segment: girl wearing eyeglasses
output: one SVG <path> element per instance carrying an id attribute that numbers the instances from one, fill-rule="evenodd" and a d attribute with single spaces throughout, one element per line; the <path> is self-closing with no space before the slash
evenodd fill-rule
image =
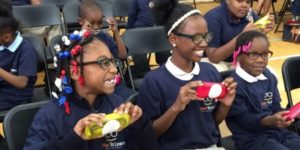
<path id="1" fill-rule="evenodd" d="M 138 150 L 145 149 L 154 150 L 156 146 L 154 134 L 150 122 L 146 117 L 142 115 L 142 110 L 137 106 L 130 103 L 123 103 L 123 100 L 117 95 L 113 94 L 116 82 L 115 78 L 117 71 L 116 65 L 119 65 L 119 60 L 114 58 L 104 42 L 92 36 L 90 32 L 81 32 L 77 35 L 72 34 L 70 37 L 63 37 L 64 41 L 71 41 L 60 45 L 61 49 L 57 51 L 57 77 L 55 83 L 57 90 L 51 94 L 56 98 L 44 106 L 38 111 L 29 130 L 27 139 L 24 150 L 41 149 L 45 149 L 54 150 L 58 149 L 69 150 L 105 150 L 109 149 L 124 150 Z M 113 129 L 107 129 L 109 133 L 98 138 L 89 140 L 84 130 L 93 123 L 103 128 L 104 114 L 108 114 L 113 112 L 121 114 L 126 112 L 131 117 L 130 125 L 119 132 L 114 129 L 119 127 L 114 121 L 108 127 Z"/>
<path id="2" fill-rule="evenodd" d="M 205 14 L 205 18 L 208 24 L 208 30 L 214 34 L 214 38 L 212 40 L 208 45 L 206 52 L 207 56 L 204 61 L 209 61 L 213 63 L 219 71 L 223 71 L 233 68 L 231 63 L 233 59 L 232 55 L 234 51 L 236 39 L 238 35 L 242 33 L 250 30 L 254 30 L 258 31 L 260 30 L 266 33 L 272 30 L 274 26 L 274 16 L 269 14 L 269 19 L 270 23 L 267 24 L 265 28 L 261 29 L 253 23 L 259 19 L 259 18 L 252 10 L 250 7 L 251 0 L 225 0 L 217 7 L 212 9 Z"/>
<path id="3" fill-rule="evenodd" d="M 234 98 L 236 84 L 232 78 L 228 78 L 222 82 L 228 87 L 229 94 L 217 103 L 215 99 L 202 99 L 196 96 L 196 92 L 195 88 L 202 85 L 201 81 L 221 82 L 220 76 L 216 69 L 211 65 L 207 63 L 199 63 L 207 44 L 212 38 L 212 34 L 208 32 L 206 21 L 201 15 L 199 10 L 194 9 L 190 6 L 182 4 L 178 4 L 176 0 L 167 0 L 163 1 L 158 1 L 154 5 L 154 13 L 156 24 L 164 26 L 170 43 L 173 47 L 172 51 L 172 55 L 164 65 L 157 69 L 152 71 L 145 76 L 137 99 L 137 103 L 143 110 L 153 121 L 153 125 L 158 141 L 161 150 L 198 149 L 206 148 L 211 149 L 223 149 L 216 146 L 219 136 L 218 126 L 225 118 Z"/>
<path id="4" fill-rule="evenodd" d="M 237 39 L 234 55 L 234 64 L 238 65 L 232 76 L 238 84 L 236 91 L 236 96 L 229 113 L 226 118 L 226 122 L 233 135 L 236 147 L 237 150 L 265 150 L 269 149 L 276 150 L 295 150 L 300 148 L 300 138 L 297 134 L 285 129 L 295 121 L 293 120 L 288 120 L 285 114 L 289 112 L 283 110 L 280 105 L 281 99 L 277 87 L 277 78 L 266 67 L 269 59 L 273 53 L 269 49 L 269 43 L 265 34 L 255 31 L 249 31 L 241 34 Z"/>

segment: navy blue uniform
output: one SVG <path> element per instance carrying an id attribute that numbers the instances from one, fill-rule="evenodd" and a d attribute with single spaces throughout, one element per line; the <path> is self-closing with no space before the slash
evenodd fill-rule
<path id="1" fill-rule="evenodd" d="M 219 132 L 214 119 L 214 111 L 218 104 L 212 99 L 206 99 L 203 101 L 192 101 L 187 105 L 183 111 L 179 113 L 174 122 L 166 132 L 158 138 L 159 145 L 161 150 L 176 150 L 181 149 L 204 148 L 208 147 L 217 143 Z M 158 118 L 166 112 L 175 101 L 179 93 L 180 87 L 188 83 L 188 82 L 198 80 L 214 82 L 220 82 L 220 76 L 216 69 L 208 63 L 200 62 L 199 64 L 201 72 L 197 75 L 194 75 L 192 79 L 187 81 L 180 80 L 171 74 L 167 69 L 165 64 L 159 68 L 152 71 L 147 74 L 144 79 L 140 91 L 140 93 L 137 99 L 137 103 L 149 117 L 153 120 Z"/>
<path id="2" fill-rule="evenodd" d="M 105 150 L 109 149 L 118 150 L 139 150 L 143 149 L 152 150 L 156 149 L 155 139 L 153 131 L 149 120 L 143 116 L 133 124 L 121 131 L 108 134 L 105 137 L 97 139 L 85 141 L 78 136 L 73 130 L 74 127 L 79 120 L 92 113 L 110 113 L 123 102 L 120 97 L 114 94 L 104 96 L 98 96 L 92 108 L 88 105 L 87 101 L 79 97 L 69 99 L 70 104 L 71 114 L 66 114 L 64 107 L 60 107 L 56 100 L 50 102 L 40 109 L 36 115 L 29 131 L 27 140 L 25 144 L 24 150 L 38 150 L 45 149 L 54 150 L 58 149 L 65 150 Z"/>
<path id="3" fill-rule="evenodd" d="M 213 37 L 212 41 L 208 43 L 208 47 L 218 48 L 226 44 L 236 36 L 242 32 L 244 28 L 249 22 L 246 17 L 242 18 L 240 21 L 236 22 L 233 19 L 230 15 L 227 6 L 226 2 L 222 2 L 221 5 L 207 12 L 204 16 L 207 22 L 207 24 L 209 32 L 212 32 L 214 37 Z M 232 56 L 228 57 L 225 61 L 228 62 L 232 62 Z M 258 19 L 257 15 L 253 13 L 252 15 L 253 17 L 254 21 Z"/>
<path id="4" fill-rule="evenodd" d="M 149 5 L 150 0 L 133 0 L 132 4 L 130 8 L 129 13 L 127 27 L 128 29 L 133 28 L 142 27 L 146 27 L 153 26 L 154 24 L 154 19 L 150 10 Z"/>
<path id="5" fill-rule="evenodd" d="M 289 149 L 294 150 L 299 149 L 300 145 L 300 137 L 294 133 L 286 129 L 274 127 L 269 127 L 261 125 L 262 118 L 280 111 L 282 111 L 280 104 L 281 99 L 277 87 L 277 80 L 275 76 L 267 69 L 262 73 L 266 78 L 260 80 L 248 74 L 240 68 L 237 68 L 237 72 L 233 73 L 233 77 L 237 83 L 236 96 L 234 102 L 226 119 L 226 123 L 233 134 L 233 138 L 235 142 L 237 150 L 264 150 L 268 149 L 277 150 L 282 150 Z M 282 146 L 281 144 L 285 145 L 286 147 Z M 242 73 L 236 73 L 238 72 L 244 72 Z"/>
<path id="6" fill-rule="evenodd" d="M 0 45 L 0 67 L 10 73 L 19 76 L 24 76 L 28 77 L 28 82 L 25 88 L 21 89 L 17 88 L 6 81 L 0 77 L 0 110 L 8 109 L 16 105 L 28 102 L 32 98 L 33 94 L 33 90 L 34 84 L 36 80 L 37 68 L 37 60 L 35 51 L 30 43 L 22 38 L 18 32 L 16 37 L 12 44 L 7 47 Z"/>

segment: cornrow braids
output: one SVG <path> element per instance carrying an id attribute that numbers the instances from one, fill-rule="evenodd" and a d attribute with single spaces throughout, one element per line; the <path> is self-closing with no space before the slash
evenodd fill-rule
<path id="1" fill-rule="evenodd" d="M 269 45 L 269 42 L 267 36 L 263 33 L 256 31 L 247 31 L 238 36 L 236 43 L 235 50 L 233 54 L 233 65 L 236 66 L 237 62 L 237 58 L 240 54 L 240 53 L 244 52 L 248 52 L 249 48 L 250 49 L 252 42 L 254 39 L 255 38 L 261 37 L 265 39 L 268 43 Z"/>
<path id="2" fill-rule="evenodd" d="M 59 105 L 65 107 L 65 112 L 70 115 L 70 110 L 69 105 L 67 100 L 73 92 L 71 77 L 71 73 L 78 73 L 78 64 L 81 70 L 82 70 L 83 70 L 83 51 L 82 47 L 87 44 L 91 42 L 94 38 L 91 33 L 90 31 L 74 31 L 74 33 L 70 34 L 69 37 L 65 36 L 62 36 L 62 41 L 61 41 L 53 47 L 56 51 L 56 55 L 54 58 L 54 67 L 56 67 L 56 73 L 55 88 L 52 94 L 58 101 Z M 78 81 L 81 86 L 85 85 L 84 84 L 83 71 L 82 71 L 78 80 Z M 79 63 L 77 60 L 78 56 L 79 58 Z"/>

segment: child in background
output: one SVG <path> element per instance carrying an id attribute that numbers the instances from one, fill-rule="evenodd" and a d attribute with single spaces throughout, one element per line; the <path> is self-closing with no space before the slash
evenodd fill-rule
<path id="1" fill-rule="evenodd" d="M 83 27 L 81 28 L 86 29 L 92 31 L 97 37 L 98 38 L 105 42 L 111 52 L 115 58 L 126 59 L 127 57 L 127 53 L 126 48 L 120 36 L 116 20 L 112 17 L 107 15 L 108 19 L 103 21 L 107 21 L 109 25 L 109 29 L 112 31 L 114 39 L 109 35 L 108 34 L 101 31 L 103 20 L 103 15 L 101 7 L 98 3 L 93 0 L 83 0 L 83 1 L 80 6 L 79 17 L 79 24 Z"/>
<path id="2" fill-rule="evenodd" d="M 212 65 L 203 62 L 199 62 L 208 43 L 212 38 L 212 34 L 208 32 L 206 21 L 201 15 L 199 10 L 195 9 L 188 5 L 178 4 L 176 0 L 164 0 L 166 1 L 156 3 L 154 7 L 154 14 L 157 25 L 163 25 L 167 32 L 169 42 L 173 46 L 172 55 L 164 65 L 148 73 L 143 80 L 139 95 L 137 99 L 137 103 L 143 110 L 153 121 L 153 125 L 159 144 L 161 150 L 196 149 L 201 149 L 203 148 L 224 150 L 215 146 L 219 138 L 218 126 L 225 118 L 230 108 L 235 95 L 235 90 L 236 84 L 232 78 L 227 78 L 222 82 L 227 86 L 229 93 L 217 103 L 215 99 L 206 98 L 202 99 L 198 97 L 195 88 L 202 85 L 201 81 L 221 82 L 221 78 L 218 72 Z"/>
<path id="3" fill-rule="evenodd" d="M 18 30 L 19 24 L 12 14 L 11 6 L 8 6 L 8 4 L 0 2 L 0 7 L 0 68 L 0 110 L 6 110 L 16 105 L 28 102 L 32 98 L 33 94 L 33 88 L 36 80 L 37 70 L 37 60 L 35 51 L 32 46 L 29 42 L 23 39 Z"/>
<path id="4" fill-rule="evenodd" d="M 277 87 L 277 79 L 266 67 L 269 59 L 273 54 L 269 49 L 269 43 L 265 34 L 255 31 L 250 31 L 243 33 L 237 38 L 236 49 L 234 53 L 234 64 L 238 63 L 236 70 L 232 76 L 238 84 L 236 91 L 236 96 L 234 102 L 226 119 L 226 122 L 233 135 L 237 150 L 297 150 L 300 146 L 300 137 L 295 133 L 286 129 L 295 120 L 287 120 L 284 114 L 289 112 L 283 110 L 280 105 L 280 96 Z"/>
<path id="5" fill-rule="evenodd" d="M 130 103 L 125 104 L 121 98 L 113 93 L 116 83 L 114 79 L 117 73 L 117 66 L 120 60 L 114 58 L 103 41 L 93 37 L 90 32 L 86 32 L 78 40 L 72 41 L 71 46 L 61 48 L 65 50 L 57 53 L 59 58 L 57 72 L 58 73 L 56 81 L 57 92 L 52 95 L 58 99 L 50 102 L 40 109 L 36 115 L 29 130 L 28 137 L 25 145 L 24 150 L 41 149 L 46 149 L 53 150 L 57 149 L 72 150 L 104 150 L 108 149 L 133 150 L 140 150 L 142 149 L 155 150 L 155 137 L 149 120 L 143 115 L 141 108 Z M 84 128 L 88 126 L 92 123 L 96 123 L 101 127 L 103 120 L 103 114 L 114 113 L 128 113 L 131 118 L 130 126 L 119 132 L 114 132 L 107 134 L 103 137 L 91 140 L 87 139 L 84 134 Z M 74 49 L 78 49 L 77 53 Z"/>

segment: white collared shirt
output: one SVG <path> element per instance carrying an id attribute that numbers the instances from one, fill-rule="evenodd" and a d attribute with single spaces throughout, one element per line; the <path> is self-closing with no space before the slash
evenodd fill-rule
<path id="1" fill-rule="evenodd" d="M 263 74 L 261 74 L 255 77 L 246 72 L 246 71 L 239 66 L 237 66 L 236 71 L 237 75 L 240 77 L 244 80 L 250 83 L 253 83 L 258 81 L 259 80 L 267 80 L 268 78 Z"/>
<path id="2" fill-rule="evenodd" d="M 189 73 L 188 73 L 184 71 L 178 67 L 171 61 L 171 57 L 169 57 L 167 61 L 165 67 L 166 65 L 167 70 L 175 77 L 181 80 L 187 81 L 192 79 L 194 76 L 195 75 L 199 75 L 200 71 L 200 67 L 198 63 L 193 63 L 195 64 L 193 70 Z"/>
<path id="3" fill-rule="evenodd" d="M 0 51 L 2 51 L 6 49 L 7 49 L 12 52 L 14 53 L 18 48 L 20 45 L 23 39 L 23 37 L 19 34 L 21 33 L 17 31 L 16 33 L 17 33 L 15 40 L 7 47 L 3 45 L 0 45 Z"/>

